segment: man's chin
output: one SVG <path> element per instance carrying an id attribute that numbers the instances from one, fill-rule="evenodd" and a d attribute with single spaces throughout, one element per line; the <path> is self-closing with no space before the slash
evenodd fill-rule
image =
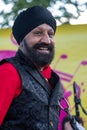
<path id="1" fill-rule="evenodd" d="M 43 60 L 34 60 L 34 63 L 38 65 L 36 66 L 44 67 L 50 64 L 51 64 L 52 60 L 50 60 L 52 59 L 48 60 L 44 58 Z"/>

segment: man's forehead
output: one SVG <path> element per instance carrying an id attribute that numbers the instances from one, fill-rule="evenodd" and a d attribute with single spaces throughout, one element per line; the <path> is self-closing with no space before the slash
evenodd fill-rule
<path id="1" fill-rule="evenodd" d="M 44 23 L 45 24 L 42 24 L 33 29 L 34 30 L 40 29 L 44 29 L 48 30 L 49 28 L 49 30 L 54 32 L 53 28 L 49 25 Z"/>

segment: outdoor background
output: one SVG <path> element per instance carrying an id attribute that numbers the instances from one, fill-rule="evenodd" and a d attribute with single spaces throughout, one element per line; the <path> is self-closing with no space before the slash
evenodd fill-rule
<path id="1" fill-rule="evenodd" d="M 81 25 L 76 25 L 64 24 L 62 25 L 57 27 L 57 29 L 55 37 L 56 44 L 55 45 L 55 49 L 56 53 L 55 54 L 55 58 L 52 64 L 53 69 L 59 74 L 64 87 L 66 89 L 66 93 L 64 94 L 68 97 L 70 104 L 70 109 L 72 114 L 75 115 L 74 100 L 73 88 L 73 84 L 74 80 L 77 84 L 78 86 L 82 105 L 85 109 L 87 112 L 87 24 Z M 9 57 L 14 55 L 18 47 L 15 40 L 12 36 L 11 32 L 11 28 L 6 28 L 8 29 L 1 29 L 0 32 L 0 60 L 6 57 Z M 79 108 L 80 112 L 80 116 L 83 118 L 85 125 L 86 130 L 87 130 L 87 115 L 85 115 L 80 107 Z"/>

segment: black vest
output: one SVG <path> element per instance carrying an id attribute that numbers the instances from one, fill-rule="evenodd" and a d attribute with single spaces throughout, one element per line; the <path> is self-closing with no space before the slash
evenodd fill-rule
<path id="1" fill-rule="evenodd" d="M 47 82 L 34 65 L 30 60 L 25 57 L 23 53 L 19 50 L 14 58 L 7 59 L 1 62 L 2 63 L 6 61 L 11 62 L 16 68 L 22 80 L 22 91 L 20 95 L 14 99 L 5 118 L 3 123 L 1 127 L 0 126 L 0 130 L 58 130 L 58 124 L 59 110 L 58 101 L 60 101 L 63 96 L 63 89 L 62 89 L 58 75 L 53 71 L 52 70 L 52 75 L 50 81 L 49 81 L 54 88 L 54 89 L 55 90 L 51 91 L 49 86 Z M 12 76 L 14 76 L 13 74 Z"/>

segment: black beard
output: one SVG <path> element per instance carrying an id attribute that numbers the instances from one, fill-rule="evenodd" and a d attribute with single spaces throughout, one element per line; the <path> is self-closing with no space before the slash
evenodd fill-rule
<path id="1" fill-rule="evenodd" d="M 30 47 L 29 46 L 26 41 L 25 39 L 24 41 L 24 45 L 27 52 L 27 54 L 28 58 L 29 58 L 38 66 L 43 67 L 47 65 L 51 64 L 52 61 L 54 57 L 54 48 L 53 44 L 39 43 L 35 44 L 32 48 Z M 41 47 L 45 47 L 43 46 L 48 47 L 50 53 L 49 54 L 45 53 L 42 53 L 36 50 L 39 49 Z"/>

